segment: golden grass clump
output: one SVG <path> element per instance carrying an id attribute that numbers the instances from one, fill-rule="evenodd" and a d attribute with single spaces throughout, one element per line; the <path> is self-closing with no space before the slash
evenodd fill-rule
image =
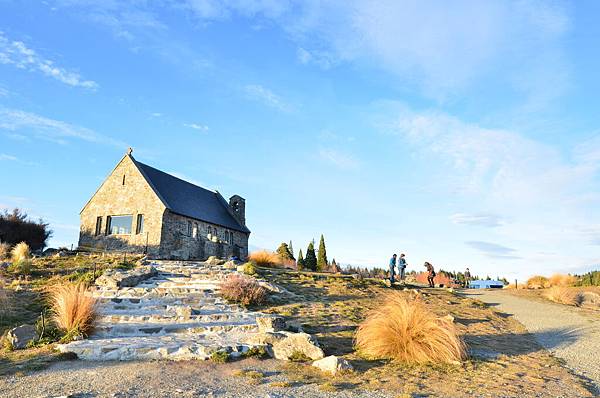
<path id="1" fill-rule="evenodd" d="M 536 275 L 528 279 L 526 283 L 528 289 L 540 289 L 550 287 L 548 278 L 547 278 L 543 276 Z"/>
<path id="2" fill-rule="evenodd" d="M 573 306 L 578 305 L 580 300 L 578 292 L 575 291 L 564 286 L 553 286 L 544 293 L 544 297 L 551 301 L 562 304 L 573 305 Z"/>
<path id="3" fill-rule="evenodd" d="M 452 363 L 466 359 L 466 347 L 451 320 L 439 318 L 426 307 L 421 300 L 417 299 L 412 300 L 408 299 L 400 292 L 393 292 L 384 296 L 382 304 L 370 312 L 367 318 L 359 327 L 355 337 L 355 345 L 361 354 L 372 359 L 391 359 L 407 363 L 421 364 L 426 363 Z"/>
<path id="4" fill-rule="evenodd" d="M 266 289 L 259 284 L 254 278 L 237 274 L 232 274 L 220 285 L 220 293 L 226 300 L 238 303 L 245 306 L 254 305 L 259 305 L 265 302 L 267 295 Z"/>
<path id="5" fill-rule="evenodd" d="M 11 257 L 13 264 L 16 264 L 26 260 L 30 258 L 30 249 L 27 243 L 23 242 L 19 243 L 13 247 L 11 253 Z"/>
<path id="6" fill-rule="evenodd" d="M 552 286 L 564 286 L 562 287 L 570 286 L 574 286 L 578 279 L 574 276 L 566 274 L 553 274 L 548 280 L 549 285 Z"/>
<path id="7" fill-rule="evenodd" d="M 249 255 L 249 260 L 253 262 L 258 266 L 271 267 L 278 266 L 282 264 L 282 260 L 278 254 L 264 250 L 254 252 Z"/>
<path id="8" fill-rule="evenodd" d="M 56 326 L 66 332 L 66 334 L 72 336 L 80 335 L 87 336 L 92 329 L 94 321 L 97 315 L 97 300 L 90 294 L 86 285 L 82 283 L 62 283 L 51 286 L 48 291 L 50 304 L 53 312 L 53 319 Z"/>

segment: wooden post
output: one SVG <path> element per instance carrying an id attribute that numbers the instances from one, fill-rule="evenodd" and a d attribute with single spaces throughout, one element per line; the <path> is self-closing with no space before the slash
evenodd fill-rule
<path id="1" fill-rule="evenodd" d="M 518 286 L 517 279 L 515 279 L 515 289 L 518 289 Z"/>

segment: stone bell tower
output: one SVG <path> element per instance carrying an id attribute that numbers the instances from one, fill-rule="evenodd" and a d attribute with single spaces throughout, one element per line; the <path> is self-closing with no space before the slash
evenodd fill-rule
<path id="1" fill-rule="evenodd" d="M 245 209 L 245 199 L 238 195 L 233 195 L 229 200 L 229 206 L 233 214 L 238 221 L 244 226 L 246 226 Z"/>

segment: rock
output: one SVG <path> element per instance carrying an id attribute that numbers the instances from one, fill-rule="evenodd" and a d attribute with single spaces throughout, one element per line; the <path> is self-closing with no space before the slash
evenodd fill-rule
<path id="1" fill-rule="evenodd" d="M 217 256 L 210 256 L 206 261 L 207 264 L 212 265 L 219 265 L 224 264 L 225 261 L 216 257 Z"/>
<path id="2" fill-rule="evenodd" d="M 335 375 L 340 372 L 349 371 L 353 370 L 352 365 L 346 360 L 333 355 L 321 359 L 313 362 L 312 366 L 319 368 L 322 371 L 330 373 Z"/>
<path id="3" fill-rule="evenodd" d="M 281 293 L 284 291 L 280 287 L 269 282 L 261 280 L 258 280 L 259 285 L 266 289 L 267 290 L 272 293 Z"/>
<path id="4" fill-rule="evenodd" d="M 260 332 L 275 332 L 285 330 L 286 326 L 286 323 L 283 317 L 262 317 L 260 316 L 256 318 L 257 324 Z"/>
<path id="5" fill-rule="evenodd" d="M 184 320 L 189 320 L 191 317 L 193 311 L 191 306 L 176 306 L 175 309 L 177 317 L 181 318 Z"/>
<path id="6" fill-rule="evenodd" d="M 133 287 L 135 286 L 144 280 L 156 275 L 157 273 L 156 269 L 151 266 L 142 266 L 134 268 L 133 270 L 106 270 L 103 275 L 96 279 L 96 285 L 112 288 Z"/>
<path id="7" fill-rule="evenodd" d="M 579 306 L 586 307 L 596 307 L 600 306 L 600 295 L 596 293 L 592 292 L 580 292 L 577 296 L 577 300 L 579 304 Z"/>
<path id="8" fill-rule="evenodd" d="M 236 262 L 232 260 L 229 260 L 223 264 L 224 268 L 229 269 L 237 269 L 238 266 Z"/>
<path id="9" fill-rule="evenodd" d="M 286 334 L 282 333 L 274 332 L 261 332 L 252 334 L 246 339 L 246 343 L 250 344 L 265 345 L 271 345 L 286 338 Z"/>
<path id="10" fill-rule="evenodd" d="M 36 339 L 37 335 L 35 327 L 32 325 L 22 325 L 12 329 L 7 333 L 6 338 L 14 350 L 15 349 L 21 349 L 26 347 L 28 343 Z"/>
<path id="11" fill-rule="evenodd" d="M 302 333 L 280 332 L 285 334 L 287 337 L 274 343 L 272 346 L 273 356 L 277 359 L 287 360 L 292 357 L 298 354 L 302 354 L 313 360 L 317 360 L 324 357 L 324 352 L 319 346 L 317 341 L 310 334 Z"/>

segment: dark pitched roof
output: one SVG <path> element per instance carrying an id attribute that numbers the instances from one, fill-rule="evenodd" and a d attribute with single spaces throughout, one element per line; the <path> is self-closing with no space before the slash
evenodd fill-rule
<path id="1" fill-rule="evenodd" d="M 185 216 L 204 221 L 242 232 L 249 233 L 249 229 L 237 221 L 233 215 L 227 210 L 228 204 L 225 200 L 218 192 L 214 192 L 190 183 L 142 163 L 135 161 L 138 167 L 153 189 L 170 211 Z"/>

